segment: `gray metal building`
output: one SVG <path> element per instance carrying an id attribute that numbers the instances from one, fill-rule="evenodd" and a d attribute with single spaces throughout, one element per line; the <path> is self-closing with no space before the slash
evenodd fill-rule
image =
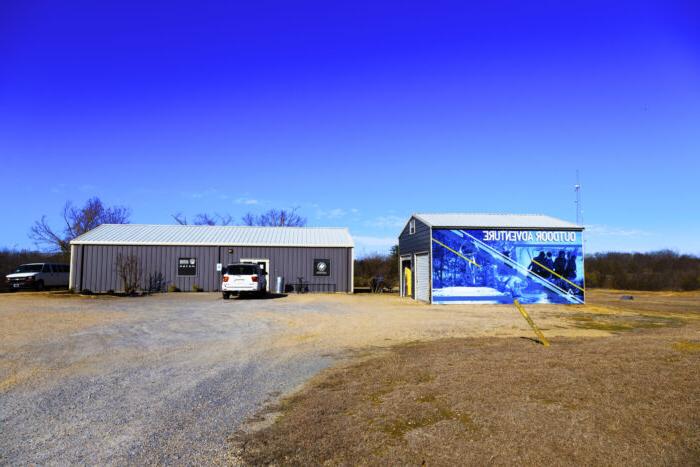
<path id="1" fill-rule="evenodd" d="M 516 298 L 522 303 L 559 303 L 584 304 L 583 227 L 563 220 L 539 214 L 428 213 L 411 215 L 399 237 L 401 295 L 431 303 L 511 303 Z"/>
<path id="2" fill-rule="evenodd" d="M 191 291 L 195 285 L 206 291 L 219 291 L 221 284 L 221 267 L 231 263 L 244 261 L 258 263 L 268 271 L 268 287 L 273 287 L 276 276 L 282 276 L 288 286 L 302 281 L 309 292 L 353 292 L 354 243 L 346 228 L 271 227 L 113 224 L 104 224 L 78 237 L 71 242 L 70 288 L 77 291 L 88 290 L 95 292 L 119 291 L 124 289 L 117 272 L 117 257 L 133 256 L 137 257 L 144 289 L 150 275 L 162 274 L 166 287 L 173 285 L 184 291 Z"/>

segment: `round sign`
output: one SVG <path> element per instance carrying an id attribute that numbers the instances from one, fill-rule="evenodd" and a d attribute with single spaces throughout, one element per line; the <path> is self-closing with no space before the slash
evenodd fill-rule
<path id="1" fill-rule="evenodd" d="M 327 266 L 325 262 L 319 262 L 317 265 L 317 270 L 321 272 L 323 272 L 326 270 Z"/>

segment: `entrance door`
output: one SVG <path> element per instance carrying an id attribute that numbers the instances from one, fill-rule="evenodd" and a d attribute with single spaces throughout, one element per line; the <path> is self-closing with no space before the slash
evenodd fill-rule
<path id="1" fill-rule="evenodd" d="M 400 273 L 401 283 L 401 295 L 405 297 L 412 297 L 412 285 L 413 281 L 412 274 L 412 262 L 410 256 L 405 258 L 401 258 L 401 269 Z"/>
<path id="2" fill-rule="evenodd" d="M 266 290 L 269 291 L 270 289 L 270 283 L 271 279 L 269 273 L 269 259 L 246 259 L 242 258 L 240 261 L 242 262 L 258 264 L 261 268 L 266 274 Z"/>
<path id="3" fill-rule="evenodd" d="M 429 254 L 421 254 L 416 256 L 415 287 L 415 299 L 428 302 L 430 301 L 430 277 Z"/>

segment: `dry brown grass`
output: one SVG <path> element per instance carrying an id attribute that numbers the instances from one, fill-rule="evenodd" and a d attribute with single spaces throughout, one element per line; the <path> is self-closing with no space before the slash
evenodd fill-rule
<path id="1" fill-rule="evenodd" d="M 245 464 L 316 465 L 442 465 L 525 464 L 604 465 L 643 464 L 697 465 L 700 458 L 700 357 L 697 326 L 688 326 L 627 332 L 604 338 L 557 338 L 549 349 L 522 338 L 487 338 L 453 339 L 397 346 L 374 357 L 328 370 L 298 393 L 272 409 L 283 413 L 273 425 L 253 433 L 240 433 L 232 439 L 234 459 Z"/>

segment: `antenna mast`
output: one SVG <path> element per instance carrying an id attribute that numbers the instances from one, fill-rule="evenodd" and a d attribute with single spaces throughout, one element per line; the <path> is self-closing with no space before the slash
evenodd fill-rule
<path id="1" fill-rule="evenodd" d="M 581 202 L 581 186 L 579 180 L 579 172 L 577 168 L 576 173 L 576 183 L 574 187 L 575 192 L 576 216 L 576 225 L 582 225 L 583 221 L 582 209 Z"/>

